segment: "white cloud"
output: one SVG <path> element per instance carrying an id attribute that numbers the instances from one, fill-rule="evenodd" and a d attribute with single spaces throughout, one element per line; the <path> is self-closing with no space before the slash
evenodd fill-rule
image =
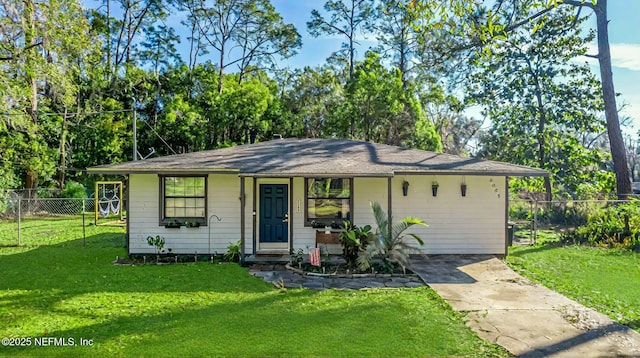
<path id="1" fill-rule="evenodd" d="M 635 71 L 640 71 L 640 44 L 627 44 L 622 43 L 618 44 L 611 44 L 611 50 L 612 62 L 614 66 L 629 69 Z"/>
<path id="2" fill-rule="evenodd" d="M 610 49 L 613 67 L 623 68 L 634 71 L 640 71 L 640 44 L 616 43 L 610 43 Z M 598 53 L 596 44 L 589 44 L 587 54 L 591 54 L 594 55 Z M 591 63 L 596 60 L 589 57 L 588 62 Z"/>

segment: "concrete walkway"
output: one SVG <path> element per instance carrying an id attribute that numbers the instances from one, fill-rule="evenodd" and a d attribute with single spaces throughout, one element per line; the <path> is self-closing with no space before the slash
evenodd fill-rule
<path id="1" fill-rule="evenodd" d="M 522 357 L 640 357 L 640 333 L 617 323 L 603 315 L 542 286 L 534 283 L 516 273 L 494 256 L 476 255 L 438 255 L 427 258 L 418 257 L 412 258 L 412 269 L 457 311 L 466 313 L 467 325 L 484 339 L 502 346 L 515 355 Z"/>

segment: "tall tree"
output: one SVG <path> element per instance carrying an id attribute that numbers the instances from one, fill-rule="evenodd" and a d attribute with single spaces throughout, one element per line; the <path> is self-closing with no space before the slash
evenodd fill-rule
<path id="1" fill-rule="evenodd" d="M 408 89 L 410 73 L 415 68 L 417 52 L 420 46 L 421 39 L 417 30 L 417 18 L 415 13 L 410 11 L 402 0 L 383 0 L 378 5 L 375 10 L 372 26 L 377 34 L 377 38 L 380 44 L 382 55 L 391 59 L 394 66 L 399 69 L 402 75 L 403 87 Z"/>
<path id="2" fill-rule="evenodd" d="M 407 145 L 423 149 L 439 151 L 443 148 L 431 122 L 426 119 L 413 88 L 404 88 L 401 72 L 397 69 L 388 69 L 383 65 L 377 52 L 369 51 L 362 62 L 357 63 L 354 78 L 346 83 L 345 90 L 345 102 L 336 110 L 340 115 L 333 118 L 339 136 L 394 145 Z"/>
<path id="3" fill-rule="evenodd" d="M 346 51 L 348 60 L 349 80 L 353 79 L 355 68 L 355 56 L 356 48 L 359 44 L 357 37 L 360 30 L 367 26 L 373 11 L 373 0 L 328 0 L 324 5 L 324 11 L 331 17 L 327 18 L 317 10 L 312 10 L 311 19 L 307 24 L 308 30 L 312 36 L 317 37 L 324 34 L 329 35 L 337 35 L 346 38 L 346 42 L 343 43 L 343 51 Z"/>
<path id="4" fill-rule="evenodd" d="M 57 151 L 64 151 L 66 138 L 65 115 L 77 101 L 78 81 L 83 66 L 81 61 L 94 50 L 94 40 L 89 33 L 89 28 L 78 1 L 50 1 L 45 4 L 32 1 L 1 0 L 0 5 L 0 75 L 0 86 L 5 94 L 5 99 L 0 106 L 5 112 L 9 112 L 0 131 L 1 143 L 13 146 L 15 172 L 24 178 L 24 185 L 29 189 L 36 188 L 39 182 L 48 181 L 55 171 L 56 163 L 60 161 L 63 169 L 65 155 Z M 47 112 L 60 112 L 64 115 L 40 115 Z"/>
<path id="5" fill-rule="evenodd" d="M 112 83 L 112 89 L 115 89 L 117 76 L 121 75 L 120 70 L 125 64 L 129 66 L 140 64 L 135 56 L 137 45 L 148 35 L 152 36 L 156 29 L 154 24 L 167 18 L 168 14 L 167 5 L 163 0 L 106 0 L 106 14 L 94 13 L 94 17 L 102 19 L 104 30 L 107 34 L 104 44 L 106 48 L 105 52 L 107 58 L 105 62 L 108 67 L 106 71 Z M 111 17 L 115 13 L 112 2 L 116 5 L 121 16 L 120 18 Z M 146 32 L 151 30 L 151 34 Z"/>
<path id="6" fill-rule="evenodd" d="M 549 170 L 554 177 L 544 177 L 544 188 L 550 201 L 552 193 L 552 180 L 560 184 L 565 191 L 575 193 L 578 182 L 592 180 L 604 157 L 599 150 L 586 148 L 581 145 L 580 138 L 584 133 L 598 133 L 603 125 L 596 115 L 603 107 L 599 96 L 600 86 L 586 64 L 580 64 L 573 61 L 585 53 L 587 44 L 593 36 L 582 38 L 579 25 L 584 19 L 575 21 L 572 11 L 558 8 L 541 16 L 540 20 L 545 22 L 545 26 L 534 29 L 535 24 L 527 24 L 513 30 L 509 37 L 499 41 L 490 54 L 477 64 L 481 70 L 470 79 L 470 91 L 486 109 L 486 114 L 492 121 L 492 129 L 485 138 L 485 155 L 495 158 Z"/>
<path id="7" fill-rule="evenodd" d="M 489 10 L 484 9 L 481 4 L 473 0 L 451 0 L 444 2 L 436 2 L 429 0 L 415 0 L 410 3 L 411 9 L 424 17 L 429 18 L 432 27 L 441 27 L 446 24 L 455 23 L 451 30 L 458 33 L 465 34 L 469 39 L 468 46 L 484 46 L 487 52 L 491 48 L 484 45 L 491 45 L 493 40 L 503 38 L 516 29 L 528 24 L 535 24 L 533 30 L 546 25 L 541 20 L 544 15 L 559 6 L 569 6 L 576 10 L 575 18 L 580 17 L 584 8 L 590 9 L 596 16 L 596 26 L 598 49 L 598 54 L 591 56 L 598 59 L 602 86 L 601 96 L 604 101 L 604 108 L 607 130 L 616 177 L 617 196 L 624 200 L 631 191 L 630 172 L 619 119 L 614 86 L 608 34 L 607 0 L 559 0 L 555 1 L 541 0 L 526 1 L 522 0 L 499 0 L 494 2 Z M 527 17 L 523 18 L 518 15 L 519 9 L 529 10 Z M 456 18 L 460 21 L 452 21 Z"/>
<path id="8" fill-rule="evenodd" d="M 198 26 L 198 35 L 204 43 L 213 48 L 217 54 L 218 76 L 218 92 L 222 92 L 223 82 L 225 70 L 232 65 L 237 65 L 239 72 L 238 81 L 242 81 L 247 71 L 258 65 L 263 65 L 271 66 L 275 64 L 274 57 L 287 58 L 295 54 L 296 49 L 301 46 L 300 36 L 293 25 L 285 23 L 281 16 L 271 4 L 269 0 L 215 0 L 210 4 L 205 0 L 184 0 L 180 3 L 189 11 L 190 21 Z"/>
<path id="9" fill-rule="evenodd" d="M 343 88 L 338 77 L 329 67 L 325 66 L 317 68 L 306 67 L 302 69 L 295 70 L 288 82 L 291 84 L 283 89 L 282 100 L 285 107 L 291 115 L 291 121 L 300 123 L 303 127 L 304 137 L 319 138 L 325 136 L 330 136 L 334 135 L 334 129 L 329 126 L 335 113 L 335 109 L 341 104 L 344 99 Z"/>

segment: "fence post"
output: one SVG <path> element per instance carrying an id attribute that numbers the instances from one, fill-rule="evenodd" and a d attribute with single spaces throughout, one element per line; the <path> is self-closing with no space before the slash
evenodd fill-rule
<path id="1" fill-rule="evenodd" d="M 21 198 L 22 197 L 18 196 L 18 211 L 17 215 L 18 225 L 18 246 L 21 246 Z"/>
<path id="2" fill-rule="evenodd" d="M 538 201 L 534 199 L 534 209 L 533 228 L 534 231 L 533 236 L 533 244 L 535 245 L 537 241 L 537 228 L 538 230 L 537 223 L 538 203 Z"/>
<path id="3" fill-rule="evenodd" d="M 83 235 L 83 247 L 86 247 L 86 238 L 85 219 L 85 200 L 83 197 L 82 202 L 82 217 Z"/>

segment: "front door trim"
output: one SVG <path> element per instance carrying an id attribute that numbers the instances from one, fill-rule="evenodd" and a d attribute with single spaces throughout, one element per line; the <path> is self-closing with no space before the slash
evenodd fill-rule
<path id="1" fill-rule="evenodd" d="M 290 200 L 289 183 L 285 182 L 279 182 L 275 183 L 259 183 L 258 188 L 259 196 L 257 226 L 258 224 L 258 251 L 273 250 L 288 250 L 290 242 L 290 222 L 289 218 L 290 206 Z"/>

